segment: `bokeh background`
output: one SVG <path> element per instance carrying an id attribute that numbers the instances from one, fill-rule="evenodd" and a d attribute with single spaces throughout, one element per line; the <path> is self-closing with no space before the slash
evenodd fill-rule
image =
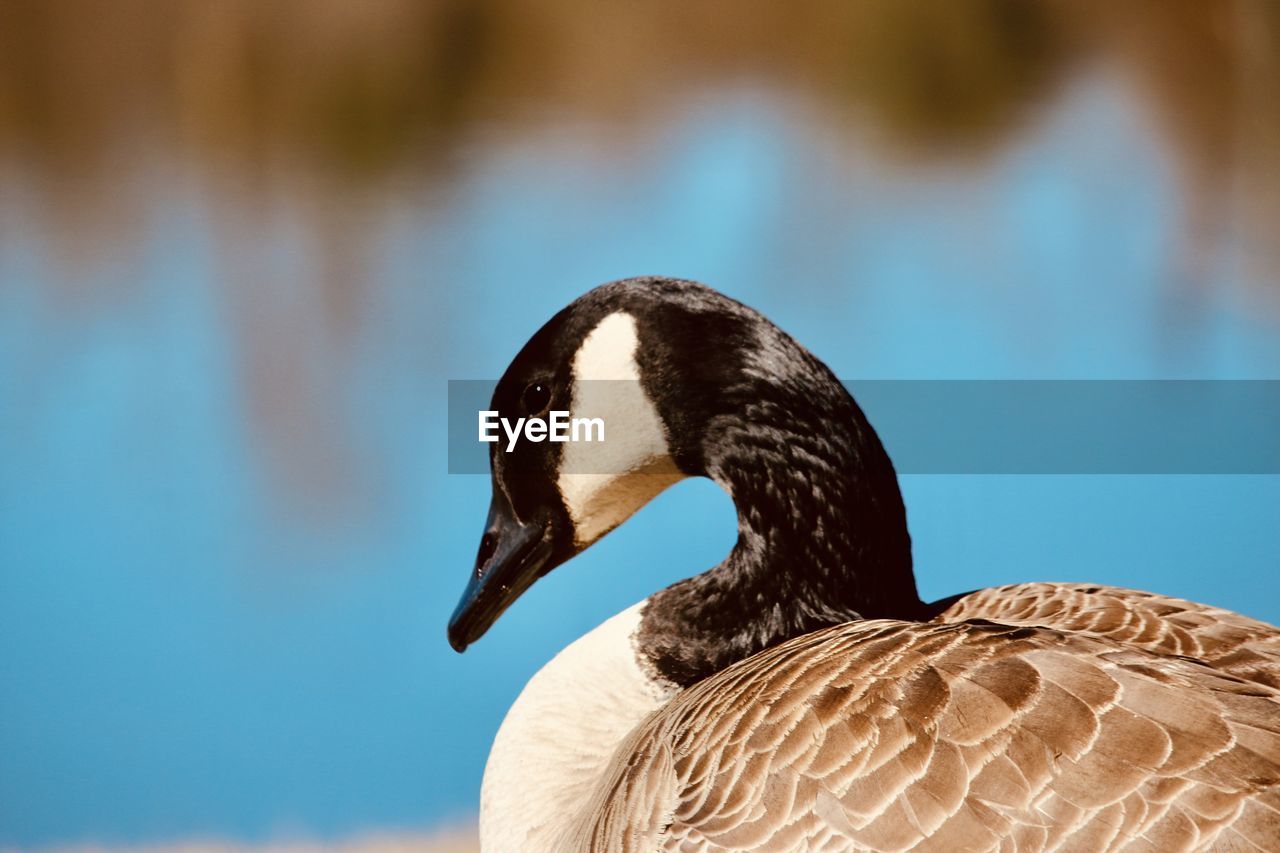
<path id="1" fill-rule="evenodd" d="M 526 678 L 567 642 L 658 587 L 718 562 L 735 538 L 732 505 L 712 484 L 686 481 L 588 553 L 546 578 L 464 657 L 448 649 L 443 628 L 471 565 L 488 501 L 487 478 L 445 474 L 446 380 L 495 377 L 535 327 L 593 283 L 648 272 L 700 278 L 763 310 L 847 378 L 1280 378 L 1280 4 L 1264 0 L 844 2 L 826 3 L 323 0 L 3 0 L 0 4 L 0 847 L 342 845 L 347 849 L 468 847 L 488 743 Z M 923 593 L 933 596 L 1006 581 L 1081 579 L 1160 590 L 1280 622 L 1280 478 L 1273 476 L 908 476 L 903 479 Z"/>

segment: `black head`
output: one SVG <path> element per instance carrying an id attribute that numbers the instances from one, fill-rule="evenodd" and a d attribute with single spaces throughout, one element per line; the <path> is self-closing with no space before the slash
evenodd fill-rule
<path id="1" fill-rule="evenodd" d="M 852 401 L 824 365 L 757 312 L 705 286 L 689 281 L 642 277 L 605 284 L 580 297 L 545 324 L 519 352 L 497 385 L 490 408 L 512 425 L 520 418 L 549 418 L 550 412 L 568 412 L 568 417 L 603 420 L 604 441 L 532 441 L 522 437 L 510 446 L 503 429 L 490 449 L 493 498 L 475 569 L 449 625 L 449 642 L 460 652 L 480 637 L 534 581 L 605 535 L 665 488 L 685 476 L 711 476 L 739 496 L 734 477 L 742 475 L 741 457 L 733 453 L 750 433 L 750 444 L 773 443 L 784 456 L 794 440 L 772 425 L 803 412 L 816 421 L 847 418 Z"/>

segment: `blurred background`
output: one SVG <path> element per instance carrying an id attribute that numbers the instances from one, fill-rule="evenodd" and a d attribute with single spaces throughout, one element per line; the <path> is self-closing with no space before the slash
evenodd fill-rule
<path id="1" fill-rule="evenodd" d="M 0 847 L 468 849 L 489 741 L 524 680 L 566 643 L 652 590 L 718 562 L 736 536 L 730 501 L 708 482 L 684 482 L 600 545 L 542 581 L 465 657 L 448 649 L 443 629 L 471 566 L 489 498 L 487 477 L 445 474 L 446 380 L 494 378 L 542 321 L 596 282 L 650 272 L 701 279 L 761 309 L 847 378 L 1280 378 L 1280 4 L 1263 0 L 849 2 L 648 4 L 295 0 L 0 1 Z M 931 476 L 902 478 L 925 596 L 1019 580 L 1086 580 L 1160 590 L 1280 622 L 1280 476 Z"/>

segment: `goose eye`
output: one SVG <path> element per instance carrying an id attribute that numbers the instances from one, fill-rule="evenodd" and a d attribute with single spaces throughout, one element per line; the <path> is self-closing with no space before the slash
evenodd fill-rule
<path id="1" fill-rule="evenodd" d="M 531 415 L 540 413 L 547 408 L 551 399 L 551 391 L 549 385 L 539 382 L 535 382 L 527 385 L 522 394 L 522 404 L 526 412 Z"/>

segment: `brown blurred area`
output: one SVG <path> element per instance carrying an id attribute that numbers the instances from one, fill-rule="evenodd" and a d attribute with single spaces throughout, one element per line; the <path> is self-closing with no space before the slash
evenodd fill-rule
<path id="1" fill-rule="evenodd" d="M 201 841 L 173 842 L 162 845 L 122 848 L 94 845 L 70 846 L 49 848 L 46 853 L 116 853 L 125 849 L 135 853 L 475 853 L 480 850 L 478 834 L 472 829 L 445 829 L 433 833 L 417 835 L 387 835 L 357 838 L 342 842 L 317 843 L 313 842 L 248 844 L 244 842 Z"/>
<path id="2" fill-rule="evenodd" d="M 117 0 L 9 0 L 0 6 L 0 154 L 30 171 L 44 186 L 84 196 L 84 183 L 114 183 L 141 134 L 163 141 L 165 150 L 250 188 L 272 182 L 288 164 L 358 188 L 409 175 L 447 180 L 460 140 L 477 131 L 568 116 L 591 122 L 623 139 L 642 129 L 674 92 L 736 79 L 788 87 L 833 122 L 870 126 L 889 150 L 925 154 L 979 151 L 1001 140 L 1073 70 L 1101 61 L 1130 79 L 1181 152 L 1185 176 L 1201 192 L 1215 194 L 1233 173 L 1242 187 L 1274 189 L 1280 122 L 1276 45 L 1280 30 L 1280 5 L 1268 0 L 1138 0 L 1134 2 L 971 0 L 935 3 L 883 0 L 781 4 L 724 1 L 632 5 L 506 0 L 267 0 Z"/>

